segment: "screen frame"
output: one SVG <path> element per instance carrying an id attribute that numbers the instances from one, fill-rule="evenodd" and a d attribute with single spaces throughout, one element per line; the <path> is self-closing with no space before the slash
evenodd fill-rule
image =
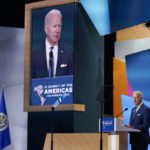
<path id="1" fill-rule="evenodd" d="M 72 0 L 56 0 L 54 1 L 46 1 L 36 2 L 28 4 L 25 5 L 25 46 L 24 63 L 24 111 L 28 112 L 37 111 L 51 111 L 52 109 L 52 105 L 36 106 L 34 106 L 30 105 L 30 98 L 31 92 L 30 94 L 31 82 L 31 62 L 31 41 L 32 29 L 31 31 L 32 23 L 32 10 L 35 9 L 45 8 L 48 7 L 61 5 L 68 4 L 76 2 Z M 59 111 L 66 110 L 84 111 L 85 111 L 85 107 L 84 105 L 76 104 L 68 104 L 62 105 L 64 104 L 57 106 L 56 110 L 61 110 Z"/>

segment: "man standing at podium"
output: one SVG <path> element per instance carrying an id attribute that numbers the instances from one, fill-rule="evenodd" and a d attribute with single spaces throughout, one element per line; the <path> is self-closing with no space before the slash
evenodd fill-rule
<path id="1" fill-rule="evenodd" d="M 134 129 L 138 129 L 142 132 L 131 132 L 130 135 L 130 142 L 132 149 L 133 150 L 146 150 L 148 149 L 149 139 L 149 135 L 150 119 L 150 110 L 143 102 L 143 96 L 142 92 L 138 91 L 134 91 L 133 94 L 133 102 L 135 105 L 134 109 L 133 107 L 132 109 L 130 118 L 130 122 L 129 127 L 136 128 Z"/>

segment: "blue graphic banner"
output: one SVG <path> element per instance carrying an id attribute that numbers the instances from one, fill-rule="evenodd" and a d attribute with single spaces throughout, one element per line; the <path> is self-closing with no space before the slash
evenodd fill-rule
<path id="1" fill-rule="evenodd" d="M 46 105 L 52 105 L 59 99 L 61 99 L 61 103 L 59 104 L 73 104 L 73 76 L 71 75 L 72 76 L 56 77 L 54 78 L 32 79 L 31 98 L 31 105 L 41 105 L 39 106 Z"/>
<path id="2" fill-rule="evenodd" d="M 108 118 L 103 118 L 102 121 L 102 131 L 105 132 L 114 131 L 114 118 L 112 117 Z M 102 120 L 99 120 L 99 132 L 101 128 L 101 124 L 100 121 Z"/>
<path id="3" fill-rule="evenodd" d="M 133 90 L 133 91 L 137 91 L 138 90 L 142 91 L 143 95 L 144 95 L 144 99 L 147 99 L 145 100 L 150 101 L 150 94 L 149 90 L 150 80 L 150 65 L 149 67 L 150 61 L 150 49 L 146 50 L 132 54 L 128 55 L 124 58 L 126 58 L 127 77 L 130 83 Z"/>

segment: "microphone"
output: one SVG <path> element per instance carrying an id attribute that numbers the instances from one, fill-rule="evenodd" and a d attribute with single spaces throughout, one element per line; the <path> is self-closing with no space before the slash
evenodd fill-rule
<path id="1" fill-rule="evenodd" d="M 52 105 L 52 109 L 56 108 L 61 102 L 62 101 L 60 97 L 59 97 L 57 101 Z"/>
<path id="2" fill-rule="evenodd" d="M 117 115 L 116 118 L 118 117 L 124 112 L 128 110 L 128 108 L 125 108 L 122 112 Z"/>

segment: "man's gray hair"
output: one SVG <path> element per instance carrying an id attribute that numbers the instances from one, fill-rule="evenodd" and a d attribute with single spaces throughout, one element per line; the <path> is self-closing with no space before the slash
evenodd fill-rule
<path id="1" fill-rule="evenodd" d="M 61 16 L 62 18 L 62 14 L 61 11 L 56 9 L 53 9 L 51 10 L 46 14 L 45 19 L 45 26 L 47 24 L 49 17 L 49 15 L 53 14 L 57 14 Z"/>
<path id="2" fill-rule="evenodd" d="M 136 91 L 132 92 L 135 93 L 141 97 L 143 98 L 143 93 L 140 91 Z"/>

